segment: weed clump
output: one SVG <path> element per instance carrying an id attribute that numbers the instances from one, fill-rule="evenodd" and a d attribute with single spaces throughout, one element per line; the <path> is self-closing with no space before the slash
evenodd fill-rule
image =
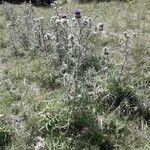
<path id="1" fill-rule="evenodd" d="M 7 29 L 10 42 L 9 47 L 5 46 L 5 42 L 1 40 L 1 47 L 10 52 L 5 57 L 7 61 L 2 62 L 8 66 L 2 69 L 2 82 L 0 98 L 0 107 L 3 106 L 0 110 L 0 114 L 8 116 L 5 119 L 7 124 L 13 132 L 13 135 L 6 133 L 4 129 L 0 130 L 0 136 L 4 136 L 4 133 L 8 138 L 3 143 L 11 143 L 12 147 L 16 149 L 37 149 L 41 148 L 69 150 L 72 149 L 106 149 L 110 150 L 115 149 L 132 149 L 144 147 L 148 146 L 149 112 L 147 98 L 143 93 L 149 93 L 144 89 L 148 88 L 148 78 L 145 76 L 144 80 L 138 73 L 136 63 L 138 55 L 136 51 L 140 52 L 137 47 L 136 35 L 129 30 L 120 32 L 112 31 L 105 27 L 108 23 L 96 23 L 92 17 L 85 16 L 83 10 L 78 8 L 70 15 L 66 9 L 60 9 L 59 2 L 55 2 L 51 5 L 54 9 L 54 15 L 50 18 L 41 17 L 37 17 L 34 8 L 31 4 L 23 5 L 21 12 L 17 12 L 14 5 L 4 3 L 3 6 L 7 23 Z M 141 140 L 140 143 L 136 141 L 137 136 Z M 145 97 L 144 103 L 140 100 Z M 132 138 L 132 141 L 127 140 Z"/>

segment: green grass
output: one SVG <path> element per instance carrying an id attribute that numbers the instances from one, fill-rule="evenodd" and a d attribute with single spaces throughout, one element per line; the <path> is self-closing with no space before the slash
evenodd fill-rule
<path id="1" fill-rule="evenodd" d="M 74 107 L 75 103 L 70 105 L 64 101 L 64 88 L 62 82 L 62 78 L 59 74 L 59 68 L 55 67 L 55 63 L 51 61 L 51 57 L 39 53 L 36 55 L 29 52 L 24 53 L 24 49 L 18 49 L 20 56 L 16 57 L 13 53 L 11 48 L 9 36 L 4 13 L 1 5 L 0 8 L 0 148 L 5 145 L 4 149 L 17 150 L 26 149 L 31 150 L 35 136 L 43 136 L 46 142 L 45 150 L 56 150 L 111 150 L 115 149 L 124 150 L 150 150 L 150 126 L 150 108 L 149 95 L 150 85 L 150 65 L 149 61 L 150 53 L 150 4 L 149 0 L 136 0 L 130 3 L 118 2 L 81 4 L 70 1 L 62 6 L 63 9 L 73 13 L 74 9 L 79 7 L 82 11 L 82 15 L 90 16 L 94 21 L 95 25 L 103 21 L 109 34 L 105 39 L 101 39 L 98 35 L 94 35 L 90 40 L 99 50 L 98 54 L 101 54 L 103 46 L 113 47 L 109 57 L 113 60 L 109 81 L 101 74 L 96 77 L 96 79 L 101 88 L 98 90 L 100 96 L 88 104 L 88 97 L 84 98 L 87 100 L 87 106 L 83 106 L 83 110 L 79 110 Z M 117 50 L 120 39 L 120 35 L 127 30 L 137 35 L 134 45 L 130 52 L 133 61 L 127 66 L 125 79 L 119 84 L 114 78 L 116 72 L 114 68 L 118 68 L 122 61 L 120 54 Z M 45 16 L 47 24 L 53 14 L 52 8 L 34 8 L 36 16 Z M 91 65 L 101 67 L 98 61 L 99 57 L 88 59 L 93 63 L 88 63 L 83 67 Z M 15 6 L 18 13 L 22 12 L 21 6 Z M 17 126 L 14 118 L 21 120 Z M 136 107 L 139 108 L 135 112 Z"/>

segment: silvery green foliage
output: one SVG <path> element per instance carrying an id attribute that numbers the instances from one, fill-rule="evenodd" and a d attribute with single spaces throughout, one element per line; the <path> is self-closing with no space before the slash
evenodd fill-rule
<path id="1" fill-rule="evenodd" d="M 127 74 L 127 68 L 131 63 L 131 58 L 132 60 L 130 53 L 131 55 L 131 49 L 134 45 L 134 36 L 136 35 L 132 35 L 128 32 L 126 30 L 123 34 L 123 35 L 120 46 L 121 46 L 120 51 L 122 55 L 123 59 L 123 62 L 121 66 L 120 70 L 118 74 L 118 80 L 120 80 L 124 77 L 122 76 L 125 76 L 125 71 Z"/>
<path id="2" fill-rule="evenodd" d="M 26 50 L 30 50 L 30 49 L 34 50 L 35 48 L 40 50 L 45 48 L 44 42 L 43 40 L 44 38 L 43 19 L 42 17 L 38 18 L 35 18 L 34 15 L 33 9 L 31 4 L 23 5 L 22 10 L 23 11 L 22 15 L 16 14 L 13 5 L 6 3 L 3 4 L 4 11 L 5 9 L 6 18 L 8 21 L 8 26 L 11 42 L 14 49 L 18 49 L 23 47 Z"/>
<path id="3" fill-rule="evenodd" d="M 108 78 L 108 71 L 110 75 L 112 70 L 108 67 L 111 65 L 110 55 L 111 47 L 104 47 L 100 55 L 99 51 L 96 46 L 92 44 L 90 40 L 91 36 L 96 35 L 103 36 L 102 39 L 110 36 L 104 30 L 104 24 L 100 23 L 96 26 L 90 17 L 82 16 L 80 10 L 76 13 L 74 17 L 66 14 L 59 7 L 59 3 L 55 1 L 52 5 L 55 11 L 54 16 L 51 17 L 48 27 L 45 23 L 45 18 L 41 17 L 37 18 L 34 13 L 32 5 L 30 3 L 22 7 L 23 15 L 16 15 L 13 6 L 4 2 L 3 6 L 6 13 L 6 17 L 8 21 L 8 25 L 11 42 L 12 48 L 16 51 L 21 48 L 25 48 L 23 50 L 34 51 L 37 55 L 40 51 L 52 57 L 55 61 L 59 67 L 61 78 L 63 75 L 64 91 L 64 100 L 68 102 L 72 108 L 84 108 L 85 106 L 89 106 L 86 102 L 91 103 L 90 99 L 91 100 L 96 99 L 94 94 L 96 90 L 102 87 L 97 85 L 96 76 L 101 76 L 101 78 Z M 132 46 L 132 40 L 128 34 L 124 32 L 124 38 L 121 37 L 121 44 L 120 49 L 118 45 L 118 51 L 120 51 L 123 57 L 123 64 L 121 65 L 121 69 L 116 71 L 118 80 L 122 79 L 124 70 L 127 64 L 129 56 L 130 49 Z M 93 61 L 97 61 L 102 67 L 97 69 L 92 65 Z M 88 60 L 92 57 L 97 58 L 97 56 L 101 56 L 94 60 Z M 101 57 L 101 63 L 98 62 Z"/>
<path id="4" fill-rule="evenodd" d="M 10 36 L 12 40 L 12 44 L 16 49 L 23 46 L 25 48 L 29 50 L 37 50 L 45 51 L 47 52 L 52 51 L 57 53 L 59 58 L 61 59 L 67 54 L 65 53 L 70 53 L 70 50 L 74 51 L 79 48 L 82 52 L 84 56 L 87 52 L 88 45 L 88 40 L 90 36 L 92 27 L 92 21 L 91 19 L 86 17 L 82 17 L 82 19 L 77 19 L 63 18 L 61 13 L 58 9 L 58 4 L 56 1 L 53 5 L 56 12 L 54 16 L 51 19 L 50 26 L 45 26 L 45 22 L 43 17 L 36 18 L 34 14 L 33 9 L 31 4 L 28 4 L 22 7 L 23 13 L 23 15 L 15 14 L 14 6 L 5 2 L 3 5 L 6 15 L 6 17 L 8 21 L 8 25 Z"/>
<path id="5" fill-rule="evenodd" d="M 6 2 L 3 3 L 3 8 L 5 12 L 5 17 L 6 17 L 6 20 L 11 20 L 12 19 L 12 22 L 14 18 L 13 17 L 16 17 L 14 13 L 14 6 L 9 4 L 9 3 Z M 12 17 L 12 16 L 14 16 Z"/>

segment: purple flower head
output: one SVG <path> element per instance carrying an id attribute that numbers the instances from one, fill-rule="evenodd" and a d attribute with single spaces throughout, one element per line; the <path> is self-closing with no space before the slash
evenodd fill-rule
<path id="1" fill-rule="evenodd" d="M 81 11 L 78 7 L 77 10 L 76 8 L 74 12 L 75 14 L 76 15 L 80 15 L 81 13 Z"/>
<path id="2" fill-rule="evenodd" d="M 78 7 L 77 10 L 76 8 L 74 12 L 75 14 L 76 19 L 77 18 L 81 18 L 81 11 Z"/>
<path id="3" fill-rule="evenodd" d="M 77 10 L 76 8 L 74 12 L 75 14 L 76 15 L 80 15 L 81 13 L 81 11 L 78 7 Z"/>
<path id="4" fill-rule="evenodd" d="M 62 14 L 62 18 L 67 19 L 67 14 L 63 13 L 65 14 Z"/>

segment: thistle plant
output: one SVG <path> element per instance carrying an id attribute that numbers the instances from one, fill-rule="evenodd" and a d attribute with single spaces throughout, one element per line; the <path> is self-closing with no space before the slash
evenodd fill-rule
<path id="1" fill-rule="evenodd" d="M 73 101 L 78 101 L 77 105 L 79 106 L 81 103 L 80 99 L 85 99 L 82 97 L 90 97 L 88 93 L 95 90 L 94 86 L 88 89 L 87 87 L 90 87 L 87 77 L 86 79 L 88 70 L 93 69 L 96 75 L 90 75 L 90 83 L 98 74 L 102 73 L 101 70 L 105 70 L 106 74 L 106 78 L 108 78 L 109 67 L 110 63 L 110 53 L 107 47 L 103 47 L 103 54 L 99 58 L 104 58 L 101 60 L 95 59 L 96 63 L 91 60 L 91 57 L 95 58 L 98 53 L 98 49 L 91 43 L 90 38 L 96 33 L 100 36 L 104 36 L 100 33 L 104 31 L 104 24 L 102 23 L 95 25 L 91 18 L 86 16 L 82 16 L 82 12 L 79 8 L 75 9 L 74 13 L 71 17 L 64 11 L 59 8 L 59 2 L 55 1 L 52 5 L 54 9 L 54 16 L 51 17 L 50 21 L 49 26 L 46 26 L 43 17 L 36 18 L 31 4 L 26 5 L 23 9 L 23 16 L 19 15 L 14 17 L 8 10 L 10 4 L 3 4 L 7 15 L 9 15 L 9 31 L 12 44 L 15 50 L 23 47 L 25 51 L 34 51 L 36 55 L 40 52 L 44 53 L 50 57 L 57 62 L 56 68 L 61 70 L 59 72 L 60 76 L 64 76 L 64 85 L 66 94 L 65 98 L 69 103 Z M 127 33 L 124 33 L 124 39 L 121 44 L 122 52 L 124 60 L 119 73 L 119 80 L 121 78 L 129 56 L 129 50 L 131 46 L 131 42 L 130 38 Z M 101 69 L 96 66 L 92 65 L 92 63 L 98 64 L 100 60 L 102 63 Z"/>
<path id="2" fill-rule="evenodd" d="M 98 17 L 95 21 L 94 18 L 98 13 L 91 17 L 84 16 L 84 9 L 76 8 L 70 12 L 66 9 L 60 7 L 60 3 L 56 1 L 52 4 L 53 11 L 53 15 L 49 17 L 37 17 L 34 8 L 31 4 L 21 5 L 17 11 L 15 6 L 7 3 L 2 4 L 7 23 L 7 30 L 9 35 L 10 43 L 6 50 L 12 53 L 5 54 L 4 50 L 2 57 L 2 76 L 1 80 L 2 84 L 1 89 L 2 93 L 0 97 L 2 99 L 2 117 L 8 110 L 12 114 L 9 118 L 12 129 L 15 133 L 12 142 L 15 146 L 13 147 L 20 149 L 24 148 L 29 149 L 83 149 L 135 149 L 134 145 L 132 148 L 125 147 L 123 141 L 130 136 L 133 140 L 134 135 L 130 133 L 130 119 L 136 118 L 137 120 L 149 119 L 148 101 L 148 76 L 133 78 L 136 74 L 136 66 L 131 66 L 135 64 L 134 53 L 137 61 L 139 57 L 134 46 L 137 36 L 129 30 L 123 33 L 125 24 L 124 20 L 116 23 L 117 19 L 114 21 L 115 25 L 115 30 L 113 24 L 107 20 L 108 15 L 101 18 L 99 23 Z M 101 11 L 105 14 L 109 5 L 102 4 Z M 143 132 L 149 126 L 144 127 L 145 122 L 141 120 L 141 124 L 136 124 L 141 126 Z M 114 14 L 122 15 L 119 8 Z M 143 70 L 148 71 L 147 63 Z M 143 100 L 143 96 L 146 100 L 140 103 L 139 99 Z M 118 24 L 124 25 L 118 29 Z M 144 51 L 142 45 L 140 51 Z M 138 65 L 142 65 L 143 61 L 141 61 Z M 13 53 L 15 56 L 8 57 Z M 7 104 L 3 108 L 3 103 Z M 8 108 L 3 113 L 4 108 Z"/>
<path id="3" fill-rule="evenodd" d="M 122 63 L 118 78 L 119 82 L 121 80 L 123 76 L 123 71 L 124 73 L 125 69 L 129 63 L 128 60 L 129 62 L 130 52 L 130 51 L 133 45 L 132 37 L 131 36 L 128 32 L 124 32 L 124 37 L 122 41 L 121 42 L 121 53 L 123 56 L 123 63 Z"/>
<path id="4" fill-rule="evenodd" d="M 13 17 L 17 17 L 15 16 L 14 8 L 13 5 L 11 5 L 9 3 L 6 2 L 3 3 L 3 8 L 5 12 L 5 18 L 6 18 L 6 20 L 12 20 L 13 21 L 14 18 Z M 12 16 L 14 16 L 12 17 Z"/>

